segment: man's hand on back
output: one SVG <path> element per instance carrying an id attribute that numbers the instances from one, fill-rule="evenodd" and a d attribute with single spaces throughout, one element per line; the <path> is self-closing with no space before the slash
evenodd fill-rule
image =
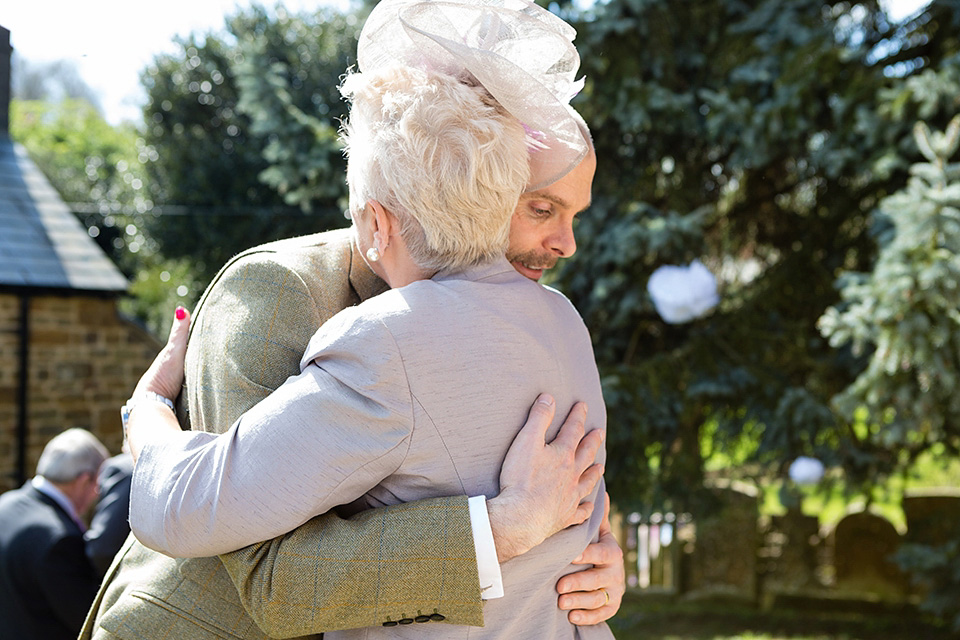
<path id="1" fill-rule="evenodd" d="M 555 533 L 569 526 L 584 522 L 592 513 L 594 504 L 583 500 L 592 492 L 602 475 L 602 466 L 593 462 L 603 440 L 603 430 L 596 429 L 584 435 L 587 407 L 583 402 L 574 405 L 554 440 L 546 444 L 545 434 L 555 414 L 555 401 L 547 394 L 541 394 L 533 406 L 523 429 L 519 432 L 505 458 L 500 477 L 501 494 L 486 502 L 499 562 L 504 562 L 529 550 Z"/>

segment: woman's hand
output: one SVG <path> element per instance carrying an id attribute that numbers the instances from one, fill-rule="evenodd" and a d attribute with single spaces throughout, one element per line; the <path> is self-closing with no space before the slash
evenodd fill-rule
<path id="1" fill-rule="evenodd" d="M 181 432 L 181 428 L 172 409 L 162 402 L 144 395 L 150 393 L 157 394 L 172 401 L 179 395 L 183 384 L 186 347 L 190 324 L 190 314 L 182 307 L 177 307 L 167 343 L 141 378 L 128 405 L 129 412 L 125 430 L 126 444 L 135 462 L 139 457 L 142 448 L 151 442 Z"/>
<path id="2" fill-rule="evenodd" d="M 134 394 L 150 391 L 173 400 L 180 394 L 184 377 L 184 369 L 186 348 L 190 325 L 190 314 L 182 307 L 177 307 L 173 324 L 166 344 L 137 384 Z"/>

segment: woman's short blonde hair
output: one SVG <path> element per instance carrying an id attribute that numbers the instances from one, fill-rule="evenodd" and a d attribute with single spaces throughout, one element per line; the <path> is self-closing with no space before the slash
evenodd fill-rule
<path id="1" fill-rule="evenodd" d="M 352 216 L 360 215 L 370 200 L 376 200 L 398 218 L 402 235 L 417 266 L 430 271 L 468 266 L 502 256 L 506 249 L 511 218 L 530 173 L 523 125 L 505 111 L 472 77 L 457 77 L 398 65 L 372 74 L 356 73 L 346 76 L 340 91 L 352 102 L 348 121 L 341 130 L 348 162 L 347 178 Z"/>

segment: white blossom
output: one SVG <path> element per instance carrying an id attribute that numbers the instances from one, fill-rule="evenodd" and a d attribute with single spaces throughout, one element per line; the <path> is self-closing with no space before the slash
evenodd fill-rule
<path id="1" fill-rule="evenodd" d="M 796 484 L 813 484 L 818 482 L 824 474 L 824 464 L 816 458 L 801 456 L 794 460 L 789 469 L 789 476 Z"/>
<path id="2" fill-rule="evenodd" d="M 716 278 L 700 261 L 694 260 L 689 266 L 678 266 L 664 265 L 655 270 L 648 281 L 647 288 L 658 313 L 665 322 L 673 324 L 684 323 L 703 316 L 717 305 L 719 301 Z"/>

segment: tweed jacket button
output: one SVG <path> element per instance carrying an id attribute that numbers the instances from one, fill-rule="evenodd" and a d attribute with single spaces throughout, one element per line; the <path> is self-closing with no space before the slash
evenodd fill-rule
<path id="1" fill-rule="evenodd" d="M 415 621 L 411 618 L 404 618 L 400 620 L 399 619 L 399 624 L 404 625 L 412 624 Z"/>
<path id="2" fill-rule="evenodd" d="M 431 620 L 430 616 L 424 615 L 419 615 L 414 618 L 415 622 L 420 623 L 428 622 Z"/>
<path id="3" fill-rule="evenodd" d="M 390 620 L 388 620 L 381 625 L 385 627 L 390 627 L 397 626 L 398 622 Z"/>
<path id="4" fill-rule="evenodd" d="M 445 620 L 445 616 L 442 615 L 438 613 L 433 613 L 435 614 L 430 615 L 430 619 L 434 621 L 441 621 Z"/>

